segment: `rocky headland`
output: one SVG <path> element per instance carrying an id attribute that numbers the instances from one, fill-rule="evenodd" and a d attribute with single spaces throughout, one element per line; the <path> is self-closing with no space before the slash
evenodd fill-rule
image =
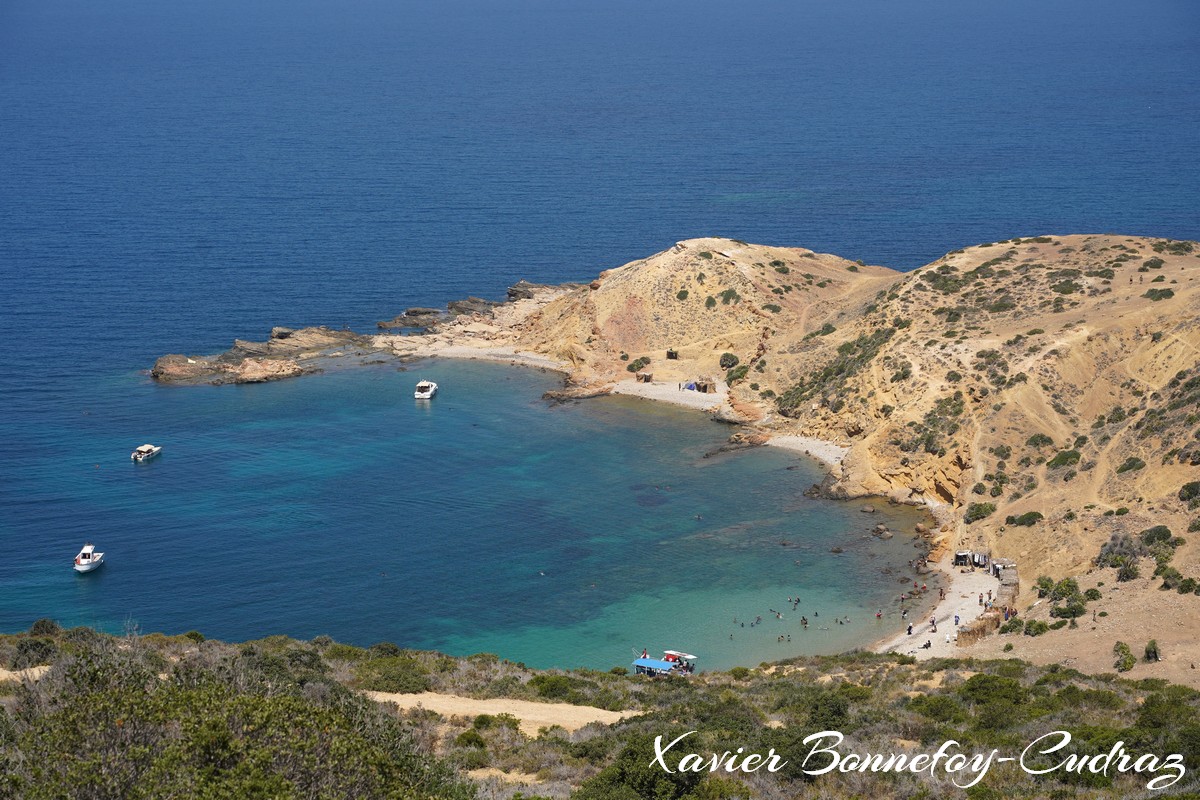
<path id="1" fill-rule="evenodd" d="M 1200 528 L 1200 335 L 1200 247 L 1192 242 L 1113 235 L 1071 235 L 1018 238 L 956 250 L 908 274 L 799 248 L 770 247 L 717 238 L 686 240 L 660 253 L 602 273 L 588 284 L 513 287 L 507 303 L 410 310 L 397 319 L 425 330 L 421 336 L 385 334 L 332 341 L 308 329 L 209 359 L 163 357 L 153 371 L 157 380 L 266 380 L 302 373 L 307 358 L 342 347 L 375 350 L 403 357 L 448 356 L 486 358 L 559 368 L 568 376 L 563 399 L 618 392 L 685 401 L 739 424 L 742 443 L 799 437 L 839 447 L 823 492 L 835 497 L 881 496 L 934 509 L 943 525 L 927 534 L 935 548 L 976 548 L 1019 561 L 1027 591 L 1035 575 L 1085 577 L 1105 600 L 1121 604 L 1138 636 L 1155 635 L 1184 649 L 1198 644 L 1191 626 L 1175 622 L 1197 619 L 1200 597 L 1180 596 L 1185 616 L 1155 621 L 1156 598 L 1192 592 L 1200 578 L 1200 551 L 1185 535 Z M 1056 631 L 1044 641 L 1088 643 L 1083 632 L 1105 628 L 1095 616 L 1091 627 Z M 1024 592 L 1035 616 L 1059 605 Z M 707 384 L 716 391 L 705 397 L 681 387 Z M 289 352 L 300 333 L 312 346 Z"/>

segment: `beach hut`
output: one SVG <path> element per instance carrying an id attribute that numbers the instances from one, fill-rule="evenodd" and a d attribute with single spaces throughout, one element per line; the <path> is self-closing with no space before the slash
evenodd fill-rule
<path id="1" fill-rule="evenodd" d="M 652 383 L 652 379 L 653 377 L 652 373 L 646 372 L 637 372 L 636 375 L 636 382 L 643 383 Z"/>
<path id="2" fill-rule="evenodd" d="M 954 566 L 961 566 L 968 567 L 972 565 L 972 553 L 967 550 L 960 550 L 955 552 L 954 562 Z"/>
<path id="3" fill-rule="evenodd" d="M 672 349 L 668 349 L 666 352 L 666 358 L 669 360 L 678 360 L 678 354 L 676 350 Z"/>
<path id="4" fill-rule="evenodd" d="M 696 380 L 694 384 L 696 391 L 707 394 L 710 393 L 716 393 L 716 383 L 711 377 L 705 377 Z"/>

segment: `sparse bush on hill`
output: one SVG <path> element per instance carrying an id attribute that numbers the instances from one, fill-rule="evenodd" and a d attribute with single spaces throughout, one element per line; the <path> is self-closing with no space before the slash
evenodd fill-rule
<path id="1" fill-rule="evenodd" d="M 1146 462 L 1139 458 L 1130 455 L 1116 470 L 1116 474 L 1120 474 L 1129 471 L 1135 471 L 1143 469 L 1146 466 Z"/>
<path id="2" fill-rule="evenodd" d="M 970 503 L 964 516 L 964 523 L 970 524 L 976 521 L 989 517 L 995 512 L 996 508 L 995 504 L 988 502 L 982 503 Z"/>
<path id="3" fill-rule="evenodd" d="M 1059 451 L 1060 452 L 1047 462 L 1047 467 L 1051 469 L 1056 469 L 1077 464 L 1081 458 L 1081 454 L 1076 450 Z"/>
<path id="4" fill-rule="evenodd" d="M 1136 664 L 1136 659 L 1128 645 L 1123 642 L 1119 641 L 1114 644 L 1113 652 L 1116 657 L 1114 664 L 1115 669 L 1119 672 L 1126 672 L 1132 669 Z"/>
<path id="5" fill-rule="evenodd" d="M 1045 446 L 1053 446 L 1054 443 L 1052 438 L 1042 433 L 1037 433 L 1028 438 L 1026 444 L 1031 447 L 1038 448 Z"/>

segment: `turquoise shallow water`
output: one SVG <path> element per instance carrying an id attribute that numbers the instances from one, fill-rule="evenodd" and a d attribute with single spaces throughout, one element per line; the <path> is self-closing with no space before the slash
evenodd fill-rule
<path id="1" fill-rule="evenodd" d="M 488 651 L 538 666 L 610 666 L 625 662 L 633 649 L 678 647 L 701 655 L 709 668 L 857 646 L 894 629 L 898 577 L 914 551 L 907 535 L 883 543 L 864 532 L 881 518 L 911 529 L 917 513 L 899 508 L 870 518 L 853 505 L 811 500 L 801 493 L 822 475 L 816 463 L 774 448 L 705 458 L 730 431 L 694 412 L 618 397 L 553 407 L 539 397 L 561 381 L 554 373 L 475 362 L 435 361 L 403 369 L 391 364 L 336 370 L 314 377 L 257 386 L 161 387 L 133 374 L 106 402 L 78 403 L 9 487 L 21 521 L 6 531 L 10 556 L 0 562 L 0 630 L 21 630 L 41 616 L 118 631 L 131 622 L 146 631 L 198 631 L 235 641 L 279 632 L 306 639 L 322 633 L 363 645 L 384 640 L 459 654 Z M 85 538 L 107 553 L 103 569 L 81 578 L 70 571 L 70 558 Z M 127 451 L 145 438 L 165 447 L 162 456 L 144 464 L 131 463 Z M 412 400 L 412 386 L 426 376 L 444 387 L 432 403 Z M 874 621 L 875 606 L 889 607 L 889 621 Z M 808 632 L 798 624 L 801 612 L 814 619 Z M 804 600 L 795 613 L 786 603 L 789 595 Z M 736 626 L 761 614 L 763 625 Z M 830 624 L 849 614 L 849 626 Z"/>

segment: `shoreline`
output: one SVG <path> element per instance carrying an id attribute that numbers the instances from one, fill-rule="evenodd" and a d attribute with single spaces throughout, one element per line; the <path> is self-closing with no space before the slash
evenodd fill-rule
<path id="1" fill-rule="evenodd" d="M 987 609 L 977 601 L 981 592 L 986 599 L 990 591 L 992 598 L 997 595 L 1000 585 L 999 579 L 992 576 L 988 569 L 957 569 L 946 562 L 953 558 L 948 554 L 944 559 L 930 563 L 931 568 L 941 574 L 945 583 L 946 598 L 936 601 L 929 613 L 936 623 L 933 627 L 923 615 L 913 621 L 913 632 L 911 636 L 904 630 L 876 641 L 868 649 L 873 652 L 883 654 L 890 652 L 913 656 L 920 660 L 947 657 L 958 657 L 957 630 L 965 627 L 980 617 Z M 959 615 L 959 625 L 955 626 L 953 617 Z M 928 649 L 921 647 L 927 641 L 931 643 Z"/>

